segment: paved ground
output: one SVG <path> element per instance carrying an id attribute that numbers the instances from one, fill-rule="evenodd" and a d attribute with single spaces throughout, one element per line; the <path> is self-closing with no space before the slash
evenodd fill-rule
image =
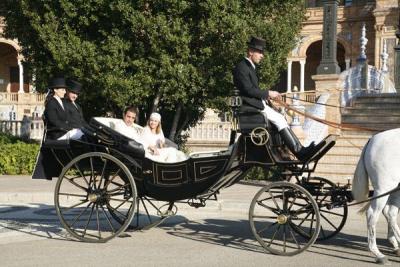
<path id="1" fill-rule="evenodd" d="M 222 191 L 218 202 L 209 202 L 205 208 L 196 209 L 186 206 L 179 206 L 178 216 L 169 219 L 159 227 L 146 231 L 128 231 L 126 238 L 116 238 L 105 244 L 92 244 L 72 241 L 60 225 L 53 204 L 53 193 L 55 181 L 34 181 L 22 176 L 0 176 L 0 266 L 181 266 L 350 266 L 376 266 L 373 259 L 366 249 L 366 225 L 364 217 L 357 214 L 357 208 L 350 208 L 348 220 L 341 233 L 328 241 L 317 243 L 307 251 L 293 257 L 285 257 L 272 255 L 263 251 L 252 235 L 248 223 L 248 209 L 252 198 L 260 187 L 238 184 Z M 378 242 L 383 253 L 387 254 L 393 266 L 400 266 L 400 258 L 391 254 L 389 244 L 384 238 L 386 234 L 386 224 L 382 217 L 378 229 Z"/>

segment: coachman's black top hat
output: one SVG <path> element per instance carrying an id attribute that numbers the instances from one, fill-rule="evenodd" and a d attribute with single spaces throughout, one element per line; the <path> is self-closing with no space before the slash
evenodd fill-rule
<path id="1" fill-rule="evenodd" d="M 252 36 L 250 39 L 251 40 L 247 43 L 249 48 L 252 48 L 260 51 L 263 52 L 266 45 L 266 41 L 264 39 Z"/>
<path id="2" fill-rule="evenodd" d="M 68 86 L 67 86 L 65 78 L 61 77 L 56 77 L 52 79 L 49 84 L 48 88 L 52 89 L 57 88 L 68 88 Z"/>
<path id="3" fill-rule="evenodd" d="M 74 80 L 69 80 L 67 81 L 68 89 L 69 91 L 74 93 L 79 94 L 81 92 L 82 84 Z"/>

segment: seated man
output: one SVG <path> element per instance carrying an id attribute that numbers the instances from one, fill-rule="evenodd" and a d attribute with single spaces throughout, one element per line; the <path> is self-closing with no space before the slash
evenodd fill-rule
<path id="1" fill-rule="evenodd" d="M 279 132 L 281 137 L 285 144 L 289 149 L 298 159 L 303 160 L 307 159 L 310 155 L 316 152 L 320 148 L 312 143 L 309 147 L 303 147 L 299 140 L 291 130 L 285 118 L 268 105 L 267 98 L 276 99 L 282 98 L 279 92 L 270 90 L 260 90 L 258 82 L 258 77 L 256 71 L 256 64 L 260 63 L 264 56 L 263 53 L 266 43 L 266 41 L 260 38 L 252 37 L 248 43 L 247 55 L 236 66 L 233 71 L 233 79 L 235 87 L 239 90 L 243 103 L 243 104 L 259 110 L 271 123 L 275 125 Z"/>
<path id="2" fill-rule="evenodd" d="M 140 143 L 141 143 L 141 135 L 142 127 L 134 123 L 136 119 L 138 111 L 136 107 L 132 106 L 125 108 L 123 115 L 123 120 L 121 121 L 117 121 L 114 126 L 113 128 L 118 132 Z"/>

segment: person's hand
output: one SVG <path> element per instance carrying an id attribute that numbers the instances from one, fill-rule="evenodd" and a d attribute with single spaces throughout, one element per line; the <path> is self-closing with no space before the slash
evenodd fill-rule
<path id="1" fill-rule="evenodd" d="M 274 100 L 281 100 L 281 94 L 279 92 L 270 90 L 269 93 L 269 98 L 273 99 Z"/>

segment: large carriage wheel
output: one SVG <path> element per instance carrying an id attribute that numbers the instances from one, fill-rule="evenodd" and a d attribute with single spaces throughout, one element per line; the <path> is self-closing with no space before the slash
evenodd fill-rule
<path id="1" fill-rule="evenodd" d="M 273 182 L 260 190 L 252 200 L 249 212 L 249 219 L 252 232 L 260 244 L 268 251 L 274 254 L 289 256 L 295 255 L 305 250 L 315 242 L 320 230 L 320 219 L 317 205 L 310 193 L 299 185 L 286 182 Z M 309 215 L 313 213 L 316 214 L 314 220 L 309 219 Z M 301 236 L 299 232 L 303 233 Z"/>
<path id="2" fill-rule="evenodd" d="M 130 223 L 134 214 L 137 194 L 135 183 L 129 170 L 121 161 L 109 154 L 97 152 L 92 152 L 78 156 L 65 166 L 57 182 L 55 192 L 55 204 L 57 213 L 60 220 L 65 229 L 74 237 L 82 241 L 91 242 L 104 242 L 111 239 L 126 230 Z M 113 215 L 123 218 L 123 223 L 118 222 Z"/>
<path id="3" fill-rule="evenodd" d="M 336 186 L 333 182 L 321 177 L 312 177 L 302 183 L 305 188 L 310 187 L 309 191 L 313 196 L 319 208 L 319 212 L 321 219 L 321 229 L 319 235 L 317 239 L 319 241 L 328 239 L 334 236 L 339 233 L 345 224 L 347 218 L 348 212 L 347 201 L 341 201 L 338 203 L 336 199 L 337 197 L 333 193 Z M 310 217 L 314 219 L 315 215 L 313 212 Z M 298 234 L 304 234 L 301 230 Z"/>

